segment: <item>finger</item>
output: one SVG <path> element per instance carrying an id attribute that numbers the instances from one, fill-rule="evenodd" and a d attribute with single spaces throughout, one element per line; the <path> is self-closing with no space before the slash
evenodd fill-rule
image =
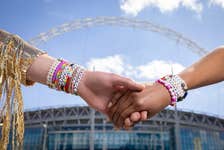
<path id="1" fill-rule="evenodd" d="M 133 127 L 134 123 L 138 122 L 141 118 L 141 114 L 139 112 L 135 112 L 131 114 L 130 117 L 125 119 L 124 124 L 124 129 L 128 130 L 129 129 L 132 127 Z"/>
<path id="2" fill-rule="evenodd" d="M 125 119 L 124 123 L 124 127 L 129 127 L 133 125 L 133 123 L 130 119 L 130 117 L 129 117 Z"/>
<path id="3" fill-rule="evenodd" d="M 120 117 L 120 112 L 121 112 L 128 107 L 130 102 L 128 102 L 128 99 L 131 93 L 129 90 L 122 98 L 121 96 L 121 98 L 117 104 L 117 110 L 115 112 L 113 117 L 112 118 L 113 122 L 119 127 L 122 127 L 123 123 L 123 122 L 125 118 L 121 118 L 123 119 L 118 121 L 119 115 Z M 123 106 L 125 107 L 122 107 Z"/>
<path id="4" fill-rule="evenodd" d="M 125 93 L 120 92 L 116 92 L 118 93 L 115 93 L 110 101 L 107 106 L 107 113 L 109 108 L 110 109 L 113 105 L 117 105 L 116 104 L 119 100 L 121 97 L 125 95 Z M 110 118 L 109 118 L 110 120 L 112 119 Z"/>
<path id="5" fill-rule="evenodd" d="M 126 91 L 128 89 L 126 88 L 122 85 L 116 85 L 118 86 L 114 86 L 116 90 L 121 91 Z"/>
<path id="6" fill-rule="evenodd" d="M 139 117 L 141 117 L 139 112 L 136 112 L 134 106 L 133 108 L 131 103 L 129 106 L 124 109 L 120 109 L 124 111 L 120 113 L 119 114 L 118 118 L 116 122 L 116 123 L 118 126 L 122 126 L 124 123 L 125 118 L 129 117 L 131 122 L 133 123 L 138 122 L 141 118 Z"/>
<path id="7" fill-rule="evenodd" d="M 124 122 L 124 129 L 127 130 L 129 130 L 132 126 L 133 128 L 134 123 L 129 119 L 131 118 L 126 118 Z"/>
<path id="8" fill-rule="evenodd" d="M 136 112 L 136 108 L 134 107 L 135 106 L 130 104 L 126 109 L 123 109 L 123 113 L 122 111 L 119 116 L 118 121 L 124 120 L 124 118 L 128 118 L 132 113 Z M 116 123 L 119 124 L 121 123 L 119 122 L 120 123 Z M 123 122 L 121 122 L 122 123 L 123 125 Z"/>
<path id="9" fill-rule="evenodd" d="M 118 76 L 117 81 L 114 83 L 117 85 L 124 86 L 124 88 L 135 91 L 141 91 L 146 87 L 144 85 L 136 82 L 128 78 L 126 78 Z"/>
<path id="10" fill-rule="evenodd" d="M 132 113 L 130 117 L 126 119 L 124 123 L 126 128 L 133 125 L 133 123 L 136 123 L 140 121 L 141 119 L 141 121 L 146 120 L 147 120 L 147 111 L 144 111 L 140 112 L 136 112 Z"/>
<path id="11" fill-rule="evenodd" d="M 108 115 L 111 121 L 114 121 L 112 119 L 115 112 L 116 112 L 119 105 L 117 105 L 118 100 L 119 101 L 123 101 L 122 100 L 121 98 L 125 96 L 128 92 L 128 91 L 124 93 L 125 94 L 119 93 L 119 92 L 114 95 L 110 102 L 108 106 L 108 111 L 107 109 Z"/>
<path id="12" fill-rule="evenodd" d="M 128 92 L 118 92 L 116 93 L 115 93 L 110 102 L 113 104 L 111 105 L 116 105 L 116 104 L 120 99 L 120 98 L 126 94 Z"/>
<path id="13" fill-rule="evenodd" d="M 148 112 L 146 111 L 142 111 L 141 114 L 141 121 L 143 121 L 147 120 L 148 116 Z"/>
<path id="14" fill-rule="evenodd" d="M 141 117 L 141 113 L 139 112 L 135 112 L 131 114 L 130 117 L 131 121 L 135 123 L 136 122 L 140 121 Z"/>

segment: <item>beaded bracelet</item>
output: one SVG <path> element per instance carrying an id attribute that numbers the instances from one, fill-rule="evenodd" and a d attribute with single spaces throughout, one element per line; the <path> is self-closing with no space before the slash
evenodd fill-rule
<path id="1" fill-rule="evenodd" d="M 161 79 L 160 79 L 156 81 L 157 83 L 161 84 L 167 89 L 169 93 L 171 98 L 171 102 L 170 105 L 173 106 L 176 104 L 177 100 L 177 96 L 172 87 L 172 85 L 165 81 Z"/>
<path id="2" fill-rule="evenodd" d="M 73 94 L 77 95 L 78 87 L 79 83 L 81 80 L 83 76 L 85 70 L 83 69 L 85 68 L 79 67 L 77 70 L 77 72 L 74 78 L 73 79 L 72 84 L 72 88 Z"/>
<path id="3" fill-rule="evenodd" d="M 54 88 L 54 84 L 52 84 L 52 81 L 53 75 L 57 67 L 60 63 L 60 61 L 59 60 L 55 60 L 53 64 L 51 66 L 48 72 L 47 79 L 47 84 L 50 88 Z"/>
<path id="4" fill-rule="evenodd" d="M 168 75 L 164 77 L 156 81 L 156 82 L 161 84 L 168 90 L 171 97 L 171 104 L 172 106 L 176 104 L 175 103 L 183 100 L 187 95 L 187 85 L 183 79 L 182 79 L 177 75 Z"/>
<path id="5" fill-rule="evenodd" d="M 78 86 L 82 78 L 85 71 L 86 70 L 82 67 L 76 64 L 70 64 L 67 62 L 63 60 L 55 60 L 55 61 L 50 68 L 48 72 L 47 79 L 47 85 L 51 88 L 57 89 L 57 90 L 66 92 L 67 93 L 76 94 L 77 96 Z"/>
<path id="6" fill-rule="evenodd" d="M 161 79 L 165 80 L 173 86 L 174 90 L 177 95 L 177 102 L 182 101 L 187 95 L 188 94 L 187 91 L 188 88 L 187 85 L 183 79 L 177 75 L 168 75 L 164 77 Z"/>

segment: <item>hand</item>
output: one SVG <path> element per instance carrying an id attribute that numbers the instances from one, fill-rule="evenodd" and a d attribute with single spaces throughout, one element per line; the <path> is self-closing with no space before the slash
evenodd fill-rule
<path id="1" fill-rule="evenodd" d="M 136 112 L 147 111 L 148 113 L 148 117 L 150 118 L 170 104 L 170 97 L 169 93 L 166 88 L 161 85 L 157 83 L 155 83 L 151 85 L 147 85 L 143 91 L 139 92 L 133 92 L 129 91 L 124 94 L 120 93 L 115 94 L 111 101 L 113 101 L 118 102 L 113 104 L 108 111 L 109 116 L 110 118 L 117 127 L 123 127 L 123 126 L 125 122 L 125 126 L 127 126 L 129 122 L 128 123 L 127 119 L 131 114 Z M 116 98 L 119 97 L 119 100 Z"/>
<path id="2" fill-rule="evenodd" d="M 135 82 L 127 78 L 122 77 L 111 73 L 98 72 L 86 71 L 81 81 L 80 82 L 78 89 L 78 95 L 84 99 L 91 107 L 105 114 L 107 114 L 107 107 L 114 94 L 119 91 L 124 91 L 128 90 L 133 91 L 140 91 L 144 89 L 144 87 L 142 84 L 138 84 Z"/>

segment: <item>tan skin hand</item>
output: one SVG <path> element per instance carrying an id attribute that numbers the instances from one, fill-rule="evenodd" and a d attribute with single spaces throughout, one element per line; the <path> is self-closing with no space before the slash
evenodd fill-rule
<path id="1" fill-rule="evenodd" d="M 117 127 L 123 127 L 124 123 L 124 120 L 129 117 L 131 116 L 129 115 L 135 112 L 148 111 L 149 113 L 149 117 L 153 116 L 160 111 L 170 104 L 170 96 L 166 88 L 161 85 L 157 83 L 152 84 L 154 85 L 148 85 L 143 91 L 139 92 L 128 92 L 119 99 L 119 103 L 115 103 L 117 104 L 111 106 L 109 112 L 109 114 L 110 118 Z M 115 97 L 114 95 L 115 99 L 118 94 L 117 94 Z M 114 98 L 113 101 L 115 101 Z"/>
<path id="2" fill-rule="evenodd" d="M 180 73 L 179 76 L 185 81 L 187 85 L 189 90 L 220 82 L 224 80 L 224 46 L 217 48 L 197 62 L 193 64 Z M 170 98 L 166 89 L 160 86 L 160 88 L 155 86 L 149 89 L 151 92 L 153 88 L 154 93 L 149 93 L 144 95 L 149 98 L 148 99 L 148 104 L 147 102 L 144 98 L 140 96 L 142 94 L 140 93 L 145 93 L 144 91 L 147 91 L 148 87 L 143 91 L 137 94 L 132 95 L 129 99 L 132 101 L 136 100 L 131 106 L 127 108 L 127 110 L 122 112 L 118 110 L 119 114 L 113 115 L 116 113 L 115 108 L 117 109 L 121 109 L 122 110 L 124 108 L 118 108 L 124 106 L 118 106 L 116 105 L 111 108 L 110 113 L 111 113 L 110 117 L 114 116 L 113 121 L 120 126 L 122 121 L 120 121 L 121 116 L 123 117 L 122 118 L 126 117 L 129 112 L 133 112 L 133 106 L 135 106 L 135 115 L 137 110 L 140 110 L 144 108 L 150 104 L 153 104 L 149 107 L 149 116 L 151 116 L 158 112 L 169 103 Z M 126 127 L 134 126 L 132 121 L 131 118 L 126 118 L 124 122 Z M 139 117 L 139 114 L 135 116 Z M 136 120 L 142 120 L 138 118 Z M 158 94 L 157 96 L 154 94 Z M 142 103 L 144 103 L 144 107 L 143 105 Z M 155 106 L 152 105 L 154 104 Z"/>

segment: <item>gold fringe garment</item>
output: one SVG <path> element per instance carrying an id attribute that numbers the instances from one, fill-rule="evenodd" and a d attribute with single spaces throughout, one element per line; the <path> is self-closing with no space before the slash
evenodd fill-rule
<path id="1" fill-rule="evenodd" d="M 10 140 L 11 141 L 12 149 L 23 149 L 24 127 L 23 101 L 22 97 L 21 86 L 21 82 L 25 85 L 33 85 L 34 82 L 26 80 L 26 72 L 34 59 L 41 54 L 43 54 L 43 52 L 36 49 L 28 49 L 26 45 L 30 46 L 17 36 L 11 35 L 8 39 L 4 41 L 5 42 L 0 41 L 0 127 L 1 131 L 0 146 L 0 150 L 6 150 Z M 24 42 L 26 49 L 30 51 L 24 51 Z"/>

